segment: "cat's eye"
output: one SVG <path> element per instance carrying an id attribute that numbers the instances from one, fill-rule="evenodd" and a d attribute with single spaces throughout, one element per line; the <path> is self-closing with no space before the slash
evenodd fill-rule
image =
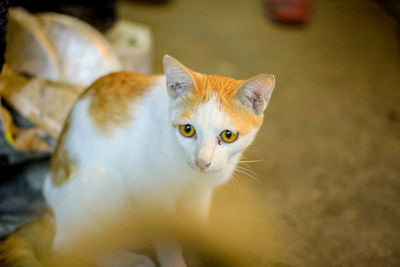
<path id="1" fill-rule="evenodd" d="M 195 130 L 194 126 L 193 126 L 189 124 L 184 124 L 179 126 L 179 130 L 182 135 L 186 137 L 192 137 L 196 134 L 196 130 Z"/>
<path id="2" fill-rule="evenodd" d="M 231 143 L 237 140 L 238 136 L 239 136 L 238 133 L 233 132 L 229 130 L 225 130 L 221 132 L 220 136 L 223 141 L 227 143 Z"/>

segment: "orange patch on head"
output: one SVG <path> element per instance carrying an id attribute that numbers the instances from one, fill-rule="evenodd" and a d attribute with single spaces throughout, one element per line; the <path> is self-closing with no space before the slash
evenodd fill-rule
<path id="1" fill-rule="evenodd" d="M 263 115 L 256 115 L 249 109 L 245 107 L 239 106 L 241 104 L 237 104 L 236 108 L 233 108 L 227 111 L 230 117 L 231 121 L 231 122 L 239 132 L 241 135 L 245 135 L 251 131 L 252 130 L 257 128 L 261 126 L 263 118 Z"/>
<path id="2" fill-rule="evenodd" d="M 122 71 L 120 72 L 112 73 L 97 80 L 86 90 L 82 96 L 83 97 L 90 95 L 92 98 L 89 110 L 89 114 L 99 128 L 105 131 L 116 125 L 120 125 L 129 122 L 132 118 L 132 114 L 130 110 L 131 105 L 147 91 L 154 82 L 156 75 L 149 75 Z"/>
<path id="3" fill-rule="evenodd" d="M 182 104 L 182 112 L 180 118 L 188 119 L 195 110 L 197 106 L 206 102 L 213 98 L 215 98 L 219 105 L 220 109 L 227 113 L 236 129 L 241 135 L 245 135 L 253 129 L 261 126 L 263 115 L 257 115 L 250 109 L 242 105 L 239 101 L 234 98 L 236 91 L 245 81 L 214 75 L 207 75 L 194 72 L 189 70 L 195 82 L 195 87 L 192 92 L 190 92 Z"/>

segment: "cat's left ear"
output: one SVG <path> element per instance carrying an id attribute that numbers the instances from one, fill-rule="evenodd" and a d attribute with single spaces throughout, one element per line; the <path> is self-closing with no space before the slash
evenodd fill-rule
<path id="1" fill-rule="evenodd" d="M 275 76 L 271 74 L 261 74 L 251 78 L 245 82 L 236 90 L 235 97 L 240 102 L 247 107 L 252 109 L 253 112 L 257 115 L 261 115 L 266 108 L 268 104 L 275 86 Z"/>

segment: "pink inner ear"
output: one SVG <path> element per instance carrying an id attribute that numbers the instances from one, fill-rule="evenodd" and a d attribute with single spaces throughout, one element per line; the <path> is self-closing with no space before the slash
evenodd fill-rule
<path id="1" fill-rule="evenodd" d="M 265 90 L 265 88 L 259 89 L 261 88 L 258 88 L 253 91 L 252 101 L 253 105 L 253 107 L 256 102 L 261 102 L 262 104 L 264 97 L 265 99 L 268 95 L 268 90 Z"/>
<path id="2" fill-rule="evenodd" d="M 267 85 L 261 85 L 258 87 L 254 88 L 253 92 L 252 90 L 252 94 L 251 101 L 253 110 L 258 114 L 262 113 L 264 111 L 266 103 L 268 103 L 268 98 L 270 94 L 270 91 Z"/>
<path id="3" fill-rule="evenodd" d="M 264 106 L 264 102 L 265 103 L 263 99 L 261 98 L 254 98 L 253 97 L 252 102 L 253 109 L 257 111 L 258 112 L 259 112 L 259 108 Z"/>
<path id="4" fill-rule="evenodd" d="M 253 95 L 258 99 L 259 98 L 264 98 L 267 93 L 267 90 L 260 90 L 258 87 L 257 89 L 253 91 Z"/>
<path id="5" fill-rule="evenodd" d="M 271 95 L 273 89 L 273 85 L 272 87 L 271 84 L 270 79 L 269 81 L 268 79 L 264 81 L 263 84 L 259 84 L 255 90 L 253 92 L 258 98 L 262 98 L 266 99 L 267 98 Z"/>

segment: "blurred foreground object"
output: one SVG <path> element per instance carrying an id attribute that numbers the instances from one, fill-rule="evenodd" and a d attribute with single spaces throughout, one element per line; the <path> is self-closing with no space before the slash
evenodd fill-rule
<path id="1" fill-rule="evenodd" d="M 292 265 L 277 263 L 275 259 L 284 258 L 290 262 L 291 257 L 287 251 L 289 239 L 282 234 L 279 222 L 272 215 L 262 204 L 260 196 L 248 185 L 242 185 L 241 190 L 235 190 L 231 187 L 221 188 L 214 214 L 208 226 L 201 224 L 196 218 L 182 214 L 177 217 L 171 217 L 159 210 L 157 206 L 148 206 L 144 212 L 134 213 L 128 211 L 127 216 L 103 218 L 104 227 L 99 231 L 94 232 L 88 229 L 79 234 L 77 244 L 64 254 L 55 254 L 50 250 L 54 235 L 54 227 L 51 212 L 47 212 L 44 216 L 19 230 L 0 245 L 0 260 L 1 266 L 66 266 L 93 266 L 90 261 L 94 258 L 100 258 L 103 253 L 111 248 L 117 248 L 127 245 L 127 239 L 132 252 L 152 252 L 152 237 L 161 235 L 176 238 L 183 244 L 188 266 L 207 267 L 288 267 Z M 258 223 L 249 228 L 245 222 L 251 218 L 257 218 Z"/>
<path id="2" fill-rule="evenodd" d="M 265 0 L 265 4 L 266 4 L 273 20 L 278 22 L 285 23 L 301 24 L 306 22 L 309 20 L 310 12 L 310 4 L 311 0 Z"/>

